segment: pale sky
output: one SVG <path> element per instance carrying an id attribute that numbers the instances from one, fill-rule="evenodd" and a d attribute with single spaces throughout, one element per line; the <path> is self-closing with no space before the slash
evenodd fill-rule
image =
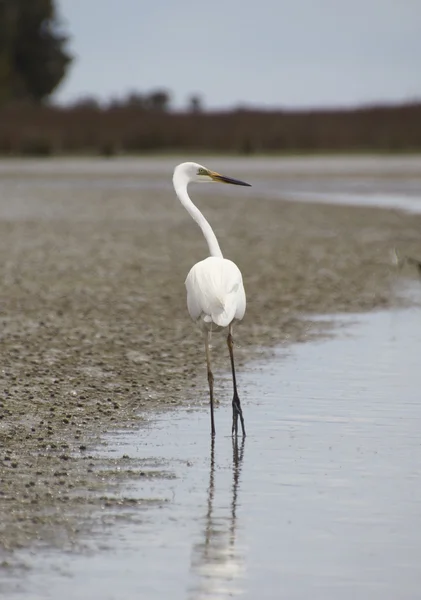
<path id="1" fill-rule="evenodd" d="M 200 93 L 206 108 L 228 108 L 240 105 L 275 107 L 343 106 L 380 101 L 421 100 L 421 0 L 213 0 L 206 2 L 185 0 L 57 0 L 58 9 L 72 37 L 70 47 L 76 58 L 70 72 L 54 98 L 62 103 L 87 95 L 106 100 L 113 96 L 122 96 L 131 91 L 147 92 L 157 88 L 165 88 L 172 92 L 175 107 L 184 107 L 190 94 Z"/>

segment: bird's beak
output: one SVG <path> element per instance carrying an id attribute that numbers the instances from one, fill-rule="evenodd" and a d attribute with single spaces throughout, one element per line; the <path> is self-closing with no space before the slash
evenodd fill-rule
<path id="1" fill-rule="evenodd" d="M 246 186 L 251 187 L 251 184 L 249 184 L 240 180 L 235 179 L 224 176 L 216 172 L 210 171 L 209 170 L 209 175 L 212 179 L 213 181 L 218 182 L 235 185 Z"/>

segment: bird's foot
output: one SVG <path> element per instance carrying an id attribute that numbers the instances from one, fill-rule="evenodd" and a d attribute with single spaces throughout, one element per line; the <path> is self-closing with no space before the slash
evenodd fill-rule
<path id="1" fill-rule="evenodd" d="M 237 437 L 238 433 L 238 418 L 240 418 L 242 433 L 243 437 L 246 437 L 246 435 L 243 415 L 240 400 L 237 393 L 235 391 L 232 403 L 233 412 L 232 431 L 232 436 Z"/>

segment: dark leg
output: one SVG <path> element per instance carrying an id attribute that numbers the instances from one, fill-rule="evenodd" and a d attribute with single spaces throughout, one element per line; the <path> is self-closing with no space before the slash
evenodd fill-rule
<path id="1" fill-rule="evenodd" d="M 232 323 L 229 327 L 229 331 L 227 339 L 227 342 L 229 350 L 231 363 L 233 384 L 234 392 L 232 404 L 233 410 L 232 435 L 237 436 L 238 432 L 238 416 L 240 419 L 243 437 L 246 436 L 243 416 L 240 401 L 237 390 L 235 368 L 234 363 L 233 346 L 232 327 Z"/>
<path id="2" fill-rule="evenodd" d="M 211 436 L 213 437 L 215 436 L 214 413 L 213 383 L 214 381 L 213 374 L 211 370 L 210 352 L 209 341 L 210 336 L 209 332 L 205 332 L 205 346 L 207 366 L 207 371 L 209 387 L 210 399 L 210 405 L 211 427 Z"/>

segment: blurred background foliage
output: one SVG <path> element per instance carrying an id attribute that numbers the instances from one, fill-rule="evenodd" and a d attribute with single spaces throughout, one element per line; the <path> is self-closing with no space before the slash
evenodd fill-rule
<path id="1" fill-rule="evenodd" d="M 93 98 L 82 98 L 69 106 L 56 106 L 50 102 L 51 95 L 64 79 L 73 59 L 67 48 L 68 37 L 58 17 L 54 0 L 0 0 L 0 155 L 98 154 L 107 156 L 128 153 L 195 151 L 248 154 L 259 153 L 372 152 L 413 152 L 421 150 L 421 103 L 416 102 L 399 105 L 361 107 L 352 109 L 288 110 L 269 111 L 244 108 L 215 112 L 205 111 L 200 94 L 192 94 L 184 111 L 173 111 L 171 104 L 171 93 L 164 88 L 145 92 L 134 91 L 121 98 L 112 98 L 105 103 Z"/>
<path id="2" fill-rule="evenodd" d="M 57 17 L 53 0 L 0 0 L 0 100 L 2 104 L 13 101 L 29 101 L 37 103 L 43 101 L 53 92 L 63 79 L 71 61 L 71 57 L 66 50 L 67 37 L 62 31 Z"/>

